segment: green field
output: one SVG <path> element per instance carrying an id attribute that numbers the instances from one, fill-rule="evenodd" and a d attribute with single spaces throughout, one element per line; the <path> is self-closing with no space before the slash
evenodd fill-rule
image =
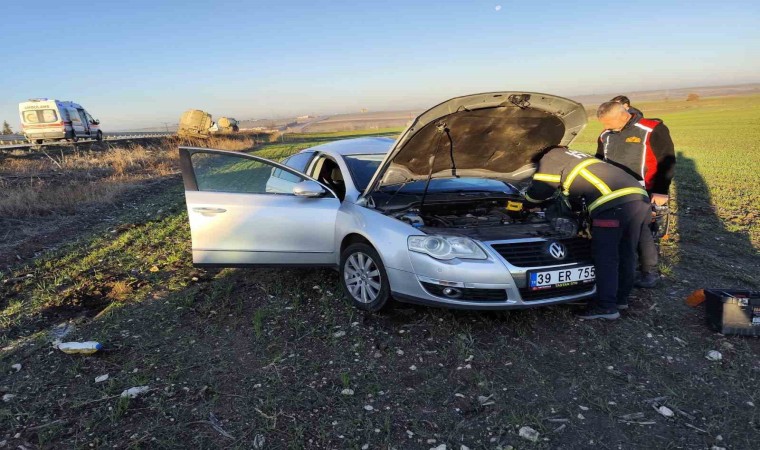
<path id="1" fill-rule="evenodd" d="M 176 175 L 109 208 L 109 222 L 92 228 L 79 239 L 17 264 L 0 279 L 0 392 L 16 396 L 0 404 L 0 439 L 13 448 L 252 448 L 255 440 L 265 439 L 265 448 L 430 448 L 443 444 L 456 449 L 531 448 L 754 448 L 760 429 L 760 398 L 755 381 L 760 370 L 759 340 L 721 336 L 704 327 L 702 310 L 685 307 L 682 300 L 697 287 L 760 287 L 758 207 L 760 203 L 759 96 L 636 104 L 649 116 L 665 119 L 679 152 L 673 204 L 677 226 L 662 246 L 662 282 L 658 289 L 635 292 L 631 310 L 615 324 L 577 322 L 566 306 L 500 313 L 475 313 L 403 306 L 382 314 L 362 315 L 341 298 L 337 276 L 330 270 L 198 270 L 191 266 L 188 228 L 181 181 Z M 320 142 L 379 133 L 373 132 L 286 136 L 284 142 L 266 144 L 250 151 L 277 160 Z M 67 355 L 50 348 L 51 327 L 67 320 L 76 327 L 66 339 L 103 341 L 106 350 L 93 356 Z M 599 127 L 594 119 L 574 147 L 592 152 Z M 119 399 L 124 388 L 147 385 L 151 391 L 136 399 Z M 530 426 L 542 434 L 535 444 L 517 436 L 522 426 Z M 707 350 L 721 350 L 724 360 L 712 363 L 704 357 Z M 675 415 L 667 419 L 654 409 L 666 405 Z M 107 382 L 94 383 L 95 376 L 110 374 Z M 395 135 L 400 130 L 381 130 L 382 135 Z"/>

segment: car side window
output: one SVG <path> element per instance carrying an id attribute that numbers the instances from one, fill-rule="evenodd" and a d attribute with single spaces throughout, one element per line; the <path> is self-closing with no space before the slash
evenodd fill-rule
<path id="1" fill-rule="evenodd" d="M 198 190 L 203 191 L 254 194 L 277 194 L 292 195 L 293 186 L 306 178 L 282 169 L 270 163 L 234 155 L 200 152 L 191 155 L 191 161 Z M 274 175 L 279 172 L 279 177 Z M 284 179 L 287 173 L 288 179 Z"/>
<path id="2" fill-rule="evenodd" d="M 288 172 L 283 170 L 279 170 L 279 172 L 275 175 L 274 176 L 285 181 L 293 183 L 297 183 L 303 180 L 302 178 L 290 172 Z"/>
<path id="3" fill-rule="evenodd" d="M 286 159 L 283 164 L 288 166 L 299 172 L 305 173 L 307 166 L 315 154 L 312 152 L 306 152 L 302 153 L 298 153 Z"/>
<path id="4" fill-rule="evenodd" d="M 67 112 L 69 117 L 69 121 L 74 122 L 72 123 L 80 124 L 81 122 L 77 109 L 67 108 Z"/>
<path id="5" fill-rule="evenodd" d="M 303 178 L 292 173 L 279 168 L 274 168 L 272 171 L 272 180 L 269 181 L 270 185 L 278 184 L 284 188 L 287 186 L 289 186 L 291 190 L 294 185 L 303 180 Z M 280 162 L 280 164 L 287 165 L 287 163 L 290 158 L 286 158 L 286 159 Z"/>

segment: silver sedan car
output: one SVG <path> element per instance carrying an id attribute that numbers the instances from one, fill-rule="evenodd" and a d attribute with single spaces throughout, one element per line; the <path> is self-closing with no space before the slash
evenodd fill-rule
<path id="1" fill-rule="evenodd" d="M 342 140 L 310 148 L 277 163 L 251 154 L 200 148 L 179 147 L 192 240 L 193 263 L 199 266 L 235 267 L 264 266 L 324 266 L 338 269 L 345 294 L 357 308 L 378 311 L 392 300 L 466 309 L 511 309 L 561 303 L 587 297 L 596 293 L 589 241 L 578 236 L 578 219 L 557 201 L 529 210 L 523 207 L 522 189 L 535 171 L 533 162 L 543 149 L 569 144 L 586 125 L 586 112 L 580 103 L 552 95 L 521 92 L 495 92 L 455 98 L 439 104 L 417 117 L 397 140 L 375 137 Z"/>

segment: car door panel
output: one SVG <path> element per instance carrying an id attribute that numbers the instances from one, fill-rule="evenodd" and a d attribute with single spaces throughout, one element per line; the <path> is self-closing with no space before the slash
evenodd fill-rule
<path id="1" fill-rule="evenodd" d="M 186 195 L 191 223 L 195 228 L 193 232 L 193 248 L 197 250 L 212 251 L 219 250 L 223 251 L 234 250 L 244 251 L 310 253 L 328 253 L 334 250 L 333 238 L 336 214 L 340 203 L 334 198 L 303 198 L 290 195 L 268 194 L 247 194 L 193 191 L 187 191 Z"/>
<path id="2" fill-rule="evenodd" d="M 271 192 L 270 177 L 279 169 L 304 180 L 308 177 L 276 163 L 242 153 L 181 148 L 180 154 L 185 184 L 185 193 L 192 238 L 193 260 L 195 264 L 232 266 L 249 265 L 312 265 L 335 264 L 335 224 L 340 201 L 326 188 L 327 196 L 316 198 L 299 197 L 292 194 Z"/>
<path id="3" fill-rule="evenodd" d="M 89 132 L 91 136 L 95 136 L 96 135 L 99 128 L 98 124 L 94 123 L 96 122 L 94 118 L 89 113 L 85 111 L 86 122 L 87 122 L 89 128 Z"/>
<path id="4" fill-rule="evenodd" d="M 83 127 L 83 133 L 89 136 L 90 132 L 90 124 L 88 120 L 87 119 L 85 111 L 81 109 L 76 110 L 78 111 L 79 117 Z"/>

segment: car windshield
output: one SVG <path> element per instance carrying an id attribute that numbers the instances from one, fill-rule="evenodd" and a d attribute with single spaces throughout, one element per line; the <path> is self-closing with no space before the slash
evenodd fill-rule
<path id="1" fill-rule="evenodd" d="M 357 190 L 362 191 L 366 188 L 377 169 L 384 158 L 386 154 L 366 154 L 362 155 L 348 155 L 343 157 L 348 167 Z"/>
<path id="2" fill-rule="evenodd" d="M 431 178 L 427 193 L 440 192 L 512 192 L 514 189 L 502 181 L 484 178 L 475 178 L 464 177 L 460 178 Z M 422 179 L 405 183 L 384 186 L 381 191 L 388 193 L 420 194 L 425 190 L 426 180 Z"/>

